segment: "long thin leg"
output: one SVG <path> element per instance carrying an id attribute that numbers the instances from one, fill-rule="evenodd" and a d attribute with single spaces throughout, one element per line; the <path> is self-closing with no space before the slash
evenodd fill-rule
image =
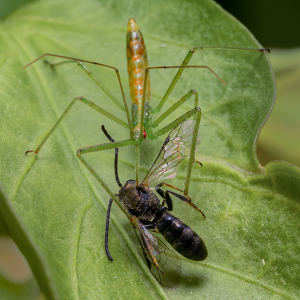
<path id="1" fill-rule="evenodd" d="M 196 210 L 201 213 L 205 220 L 206 217 L 202 211 L 191 201 L 190 197 L 179 194 L 169 190 L 167 190 L 164 192 L 166 196 L 167 193 L 171 194 L 176 197 L 182 201 L 186 202 L 187 203 L 191 206 Z M 179 191 L 184 192 L 178 188 L 164 182 L 163 182 L 156 185 L 155 189 L 158 190 L 161 188 L 159 187 L 167 186 L 171 188 Z"/>
<path id="2" fill-rule="evenodd" d="M 195 116 L 196 125 L 195 125 L 192 143 L 191 148 L 191 152 L 188 164 L 187 173 L 185 183 L 184 195 L 187 196 L 188 192 L 191 175 L 192 170 L 192 166 L 195 161 L 195 152 L 200 123 L 201 117 L 201 112 L 200 108 L 196 107 L 192 110 L 183 115 L 160 130 L 153 134 L 148 137 L 151 138 L 156 138 L 174 128 L 189 118 L 193 115 Z M 155 127 L 188 99 L 194 94 L 195 96 L 195 106 L 199 105 L 198 104 L 198 93 L 194 90 L 192 90 L 183 97 L 162 115 L 153 123 Z M 213 73 L 219 78 L 212 70 L 208 68 Z M 148 73 L 146 72 L 145 81 Z M 192 65 L 188 67 L 193 67 Z M 146 88 L 146 85 L 143 87 Z M 143 106 L 142 113 L 144 108 Z M 144 107 L 144 101 L 143 102 Z M 143 117 L 142 120 L 143 122 Z"/>
<path id="3" fill-rule="evenodd" d="M 201 117 L 201 109 L 198 107 L 196 107 L 181 116 L 152 135 L 153 138 L 156 138 L 168 132 L 176 127 L 185 121 L 193 116 L 196 116 L 196 120 L 195 125 L 192 142 L 191 146 L 190 155 L 187 168 L 187 172 L 184 187 L 185 187 L 183 192 L 185 196 L 188 196 L 188 193 L 191 175 L 193 163 L 195 162 L 195 152 L 197 141 L 200 123 Z"/>
<path id="4" fill-rule="evenodd" d="M 166 118 L 174 111 L 185 102 L 194 95 L 195 96 L 194 107 L 194 108 L 198 107 L 198 93 L 194 90 L 192 90 L 185 95 L 171 107 L 164 113 L 155 121 L 152 123 L 152 127 L 154 128 L 156 127 Z M 151 140 L 151 135 L 149 137 Z"/>
<path id="5" fill-rule="evenodd" d="M 45 143 L 58 126 L 69 111 L 76 101 L 80 101 L 87 105 L 106 116 L 111 119 L 113 120 L 122 126 L 128 129 L 128 125 L 123 121 L 107 111 L 97 105 L 93 102 L 85 98 L 80 96 L 81 97 L 75 97 L 72 101 L 68 106 L 61 116 L 54 125 L 50 131 L 36 149 L 37 150 L 29 150 L 24 153 L 29 153 L 34 152 L 34 154 L 37 154 L 41 149 Z"/>
<path id="6" fill-rule="evenodd" d="M 270 49 L 266 48 L 243 48 L 231 47 L 227 47 L 209 46 L 197 46 L 199 47 L 194 47 L 189 51 L 194 50 L 195 53 L 195 50 L 203 50 L 207 49 L 214 50 L 229 50 L 242 51 L 246 51 L 259 52 L 270 53 L 271 51 Z"/>
<path id="7" fill-rule="evenodd" d="M 176 119 L 161 129 L 155 132 L 151 137 L 154 139 L 155 139 L 164 134 L 171 131 L 173 129 L 188 119 L 198 114 L 201 114 L 201 109 L 198 107 L 195 108 L 187 112 Z"/>
<path id="8" fill-rule="evenodd" d="M 128 139 L 128 140 L 106 143 L 98 145 L 91 146 L 80 149 L 77 152 L 77 156 L 83 164 L 91 173 L 96 179 L 115 202 L 128 218 L 131 221 L 131 217 L 128 212 L 122 205 L 120 202 L 107 185 L 103 180 L 90 165 L 82 156 L 84 154 L 89 153 L 96 152 L 108 149 L 113 149 L 129 145 L 133 145 L 134 144 L 134 140 L 132 140 Z"/>
<path id="9" fill-rule="evenodd" d="M 188 198 L 182 195 L 181 195 L 169 190 L 165 191 L 168 192 L 179 199 L 187 203 L 191 206 L 196 210 L 201 213 L 204 219 L 206 219 L 206 217 L 204 213 L 192 202 L 191 203 L 191 199 Z"/>
<path id="10" fill-rule="evenodd" d="M 112 69 L 114 70 L 118 79 L 119 84 L 125 109 L 128 123 L 128 126 L 130 130 L 130 137 L 132 140 L 133 136 L 132 127 L 130 116 L 130 113 L 127 104 L 123 88 L 118 69 L 112 66 L 107 65 L 96 62 L 86 60 L 75 58 L 70 57 L 61 55 L 46 53 L 31 62 L 22 68 L 23 69 L 27 68 L 27 67 L 44 57 L 48 56 L 57 57 L 79 62 L 88 63 Z"/>
<path id="11" fill-rule="evenodd" d="M 191 176 L 192 168 L 195 161 L 195 155 L 196 147 L 198 136 L 199 129 L 201 118 L 201 110 L 198 106 L 196 108 L 184 114 L 183 115 L 153 134 L 154 138 L 164 134 L 177 126 L 182 123 L 186 120 L 193 116 L 196 116 L 194 131 L 193 136 L 188 164 L 187 168 L 187 172 L 184 187 L 184 195 L 188 197 L 188 193 Z"/>
<path id="12" fill-rule="evenodd" d="M 140 159 L 139 151 L 140 149 L 139 144 L 135 144 L 135 167 L 136 179 L 136 183 L 138 187 L 139 184 L 139 157 Z"/>
<path id="13" fill-rule="evenodd" d="M 109 225 L 109 221 L 111 208 L 113 200 L 112 198 L 111 198 L 108 205 L 106 221 L 105 238 L 105 250 L 108 257 L 112 262 L 113 260 L 113 259 L 109 251 L 108 244 Z"/>
<path id="14" fill-rule="evenodd" d="M 166 66 L 150 67 L 146 69 L 145 69 L 144 90 L 142 102 L 141 119 L 140 140 L 143 140 L 144 123 L 145 105 L 145 99 L 147 84 L 147 79 L 149 75 L 149 71 L 153 69 L 180 69 L 177 73 L 181 70 L 188 68 L 203 68 L 208 70 L 215 76 L 224 84 L 227 85 L 227 83 L 210 68 L 207 66 L 192 66 L 182 65 L 180 66 Z M 185 102 L 189 97 L 185 98 L 184 97 L 181 99 L 166 112 L 167 114 L 168 115 Z M 163 103 L 161 99 L 161 101 L 157 108 L 152 110 L 153 113 L 158 112 L 161 108 L 167 99 L 168 98 L 166 98 Z M 182 70 L 178 78 L 177 79 L 176 75 L 172 82 L 173 86 L 170 92 L 170 94 L 176 84 L 182 72 Z M 158 122 L 156 121 L 154 126 L 158 126 Z M 170 88 L 169 86 L 168 91 Z"/>
<path id="15" fill-rule="evenodd" d="M 195 47 L 189 50 L 188 54 L 187 54 L 182 63 L 180 68 L 174 77 L 170 85 L 165 94 L 162 98 L 160 102 L 154 111 L 155 112 L 161 111 L 160 110 L 167 100 L 169 96 L 173 90 L 179 79 L 184 70 L 187 66 L 187 65 L 195 52 L 195 51 L 200 50 L 210 49 L 213 50 L 228 50 L 245 51 L 262 52 L 266 53 L 270 53 L 270 49 L 266 49 L 258 48 L 260 49 L 244 48 L 224 47 L 208 47 L 198 46 L 200 47 Z M 194 66 L 190 66 L 188 67 L 193 67 Z M 158 67 L 161 68 L 165 68 L 163 67 Z"/>
<path id="16" fill-rule="evenodd" d="M 44 60 L 44 62 L 50 66 L 52 68 L 65 64 L 70 63 L 75 63 L 92 79 L 112 101 L 114 103 L 123 111 L 125 111 L 125 109 L 121 102 L 114 96 L 112 94 L 103 84 L 83 63 L 78 61 L 72 60 L 63 61 L 56 63 L 52 63 L 47 60 Z"/>
<path id="17" fill-rule="evenodd" d="M 267 49 L 236 48 L 226 47 L 196 47 L 191 49 L 180 66 L 166 67 L 168 66 L 153 67 L 145 70 L 145 83 L 150 69 L 156 69 L 177 68 L 179 69 L 176 74 L 171 83 L 165 94 L 158 105 L 156 109 L 152 110 L 154 112 L 159 111 L 162 107 L 166 101 L 179 79 L 184 69 L 189 68 L 194 68 L 199 67 L 206 68 L 214 74 L 218 78 L 224 83 L 226 84 L 219 76 L 208 67 L 202 66 L 187 66 L 193 54 L 197 50 L 209 49 L 224 50 L 253 51 L 258 52 L 271 52 Z M 193 162 L 195 162 L 195 151 L 197 136 L 198 131 L 200 122 L 201 114 L 198 114 L 196 118 L 196 124 L 192 146 L 190 159 L 189 159 L 185 184 L 184 194 L 188 196 L 188 192 Z M 191 94 L 188 93 L 183 97 L 153 123 L 151 127 L 156 127 L 159 123 L 169 115 L 181 105 L 188 99 L 190 98 Z M 179 123 L 184 121 L 186 114 L 185 114 L 159 131 L 154 134 L 150 131 L 149 138 L 153 138 L 153 139 L 171 129 L 170 127 L 173 125 L 177 126 Z M 142 121 L 141 123 L 143 127 L 143 122 L 145 107 L 145 97 L 143 97 L 142 108 Z M 143 128 L 142 127 L 140 139 L 142 139 Z M 195 103 L 198 101 L 195 94 Z M 144 86 L 144 91 L 146 91 L 146 84 Z"/>
<path id="18" fill-rule="evenodd" d="M 201 117 L 201 110 L 197 112 L 196 121 L 193 135 L 193 139 L 191 147 L 189 160 L 188 162 L 187 173 L 184 186 L 185 186 L 184 193 L 185 196 L 187 196 L 191 177 L 191 175 L 193 164 L 195 161 L 196 143 L 197 145 L 198 134 L 200 125 Z"/>

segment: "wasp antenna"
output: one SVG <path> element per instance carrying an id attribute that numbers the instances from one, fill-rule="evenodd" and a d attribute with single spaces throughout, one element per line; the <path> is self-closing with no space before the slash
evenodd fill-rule
<path id="1" fill-rule="evenodd" d="M 118 172 L 118 148 L 115 148 L 115 157 L 114 162 L 115 178 L 117 183 L 121 188 L 122 186 L 122 185 L 119 179 Z M 102 125 L 101 128 L 104 133 L 108 139 L 112 142 L 116 142 L 115 141 L 108 133 L 104 125 Z"/>

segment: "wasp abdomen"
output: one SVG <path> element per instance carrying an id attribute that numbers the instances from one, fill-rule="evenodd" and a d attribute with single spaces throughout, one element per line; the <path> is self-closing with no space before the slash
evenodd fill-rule
<path id="1" fill-rule="evenodd" d="M 191 260 L 199 261 L 204 260 L 207 256 L 207 249 L 203 241 L 190 227 L 185 224 L 180 220 L 171 214 L 167 213 L 164 213 L 161 218 L 157 221 L 156 225 L 158 230 L 175 250 L 185 257 Z"/>

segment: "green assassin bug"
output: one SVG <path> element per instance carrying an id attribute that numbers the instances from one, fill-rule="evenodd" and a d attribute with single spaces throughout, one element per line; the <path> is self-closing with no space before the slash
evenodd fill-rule
<path id="1" fill-rule="evenodd" d="M 132 104 L 132 114 L 131 118 L 125 97 L 118 69 L 111 66 L 95 62 L 53 54 L 45 54 L 25 66 L 25 68 L 40 59 L 46 56 L 60 57 L 67 60 L 55 64 L 47 63 L 54 67 L 69 62 L 73 62 L 77 63 L 79 67 L 85 71 L 105 93 L 111 101 L 117 104 L 120 108 L 125 110 L 127 119 L 127 123 L 117 117 L 112 113 L 102 108 L 85 97 L 75 97 L 47 135 L 36 149 L 25 152 L 37 154 L 54 131 L 67 114 L 74 104 L 79 101 L 89 106 L 124 127 L 129 129 L 130 139 L 86 147 L 78 150 L 77 155 L 81 161 L 92 173 L 95 177 L 95 173 L 87 162 L 82 156 L 83 154 L 130 145 L 135 145 L 135 162 L 136 182 L 138 185 L 139 179 L 139 153 L 140 145 L 146 137 L 150 139 L 156 139 L 165 134 L 189 118 L 194 117 L 196 123 L 193 142 L 191 148 L 192 154 L 189 159 L 184 187 L 184 195 L 188 197 L 188 192 L 194 158 L 194 153 L 197 134 L 200 122 L 200 110 L 198 106 L 198 94 L 196 90 L 191 90 L 153 122 L 151 119 L 152 115 L 158 112 L 164 105 L 173 89 L 177 83 L 184 69 L 189 68 L 204 68 L 208 70 L 219 79 L 222 83 L 227 84 L 212 70 L 206 66 L 194 66 L 188 64 L 195 51 L 208 48 L 216 49 L 216 47 L 196 47 L 190 50 L 180 66 L 168 66 L 148 67 L 147 56 L 143 38 L 136 21 L 130 17 L 127 28 L 127 55 L 130 92 Z M 155 69 L 166 69 L 173 68 L 178 70 L 169 87 L 156 108 L 152 109 L 150 106 L 150 82 L 149 71 Z M 89 63 L 107 68 L 113 69 L 116 73 L 120 87 L 123 100 L 123 106 L 111 93 L 95 76 L 83 63 Z M 193 96 L 194 98 L 194 108 L 184 114 L 161 129 L 155 132 L 152 131 L 174 111 Z M 256 51 L 262 52 L 269 51 L 266 49 L 228 48 L 222 47 L 217 49 L 229 50 Z M 103 181 L 99 181 L 106 190 L 107 190 Z"/>

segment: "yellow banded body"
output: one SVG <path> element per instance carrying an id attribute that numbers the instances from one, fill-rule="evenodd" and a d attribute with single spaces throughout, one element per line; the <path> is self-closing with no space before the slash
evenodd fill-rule
<path id="1" fill-rule="evenodd" d="M 133 133 L 136 138 L 139 136 L 141 119 L 142 103 L 144 91 L 145 70 L 148 66 L 148 62 L 146 50 L 144 42 L 143 37 L 139 29 L 139 26 L 134 18 L 130 18 L 128 23 L 127 32 L 127 62 L 129 79 L 130 95 L 132 103 L 132 113 L 133 129 Z M 145 114 L 144 121 L 148 120 L 149 112 L 148 114 L 149 105 L 149 101 L 151 96 L 150 87 L 150 78 L 151 77 L 147 76 L 146 88 L 145 101 Z"/>

